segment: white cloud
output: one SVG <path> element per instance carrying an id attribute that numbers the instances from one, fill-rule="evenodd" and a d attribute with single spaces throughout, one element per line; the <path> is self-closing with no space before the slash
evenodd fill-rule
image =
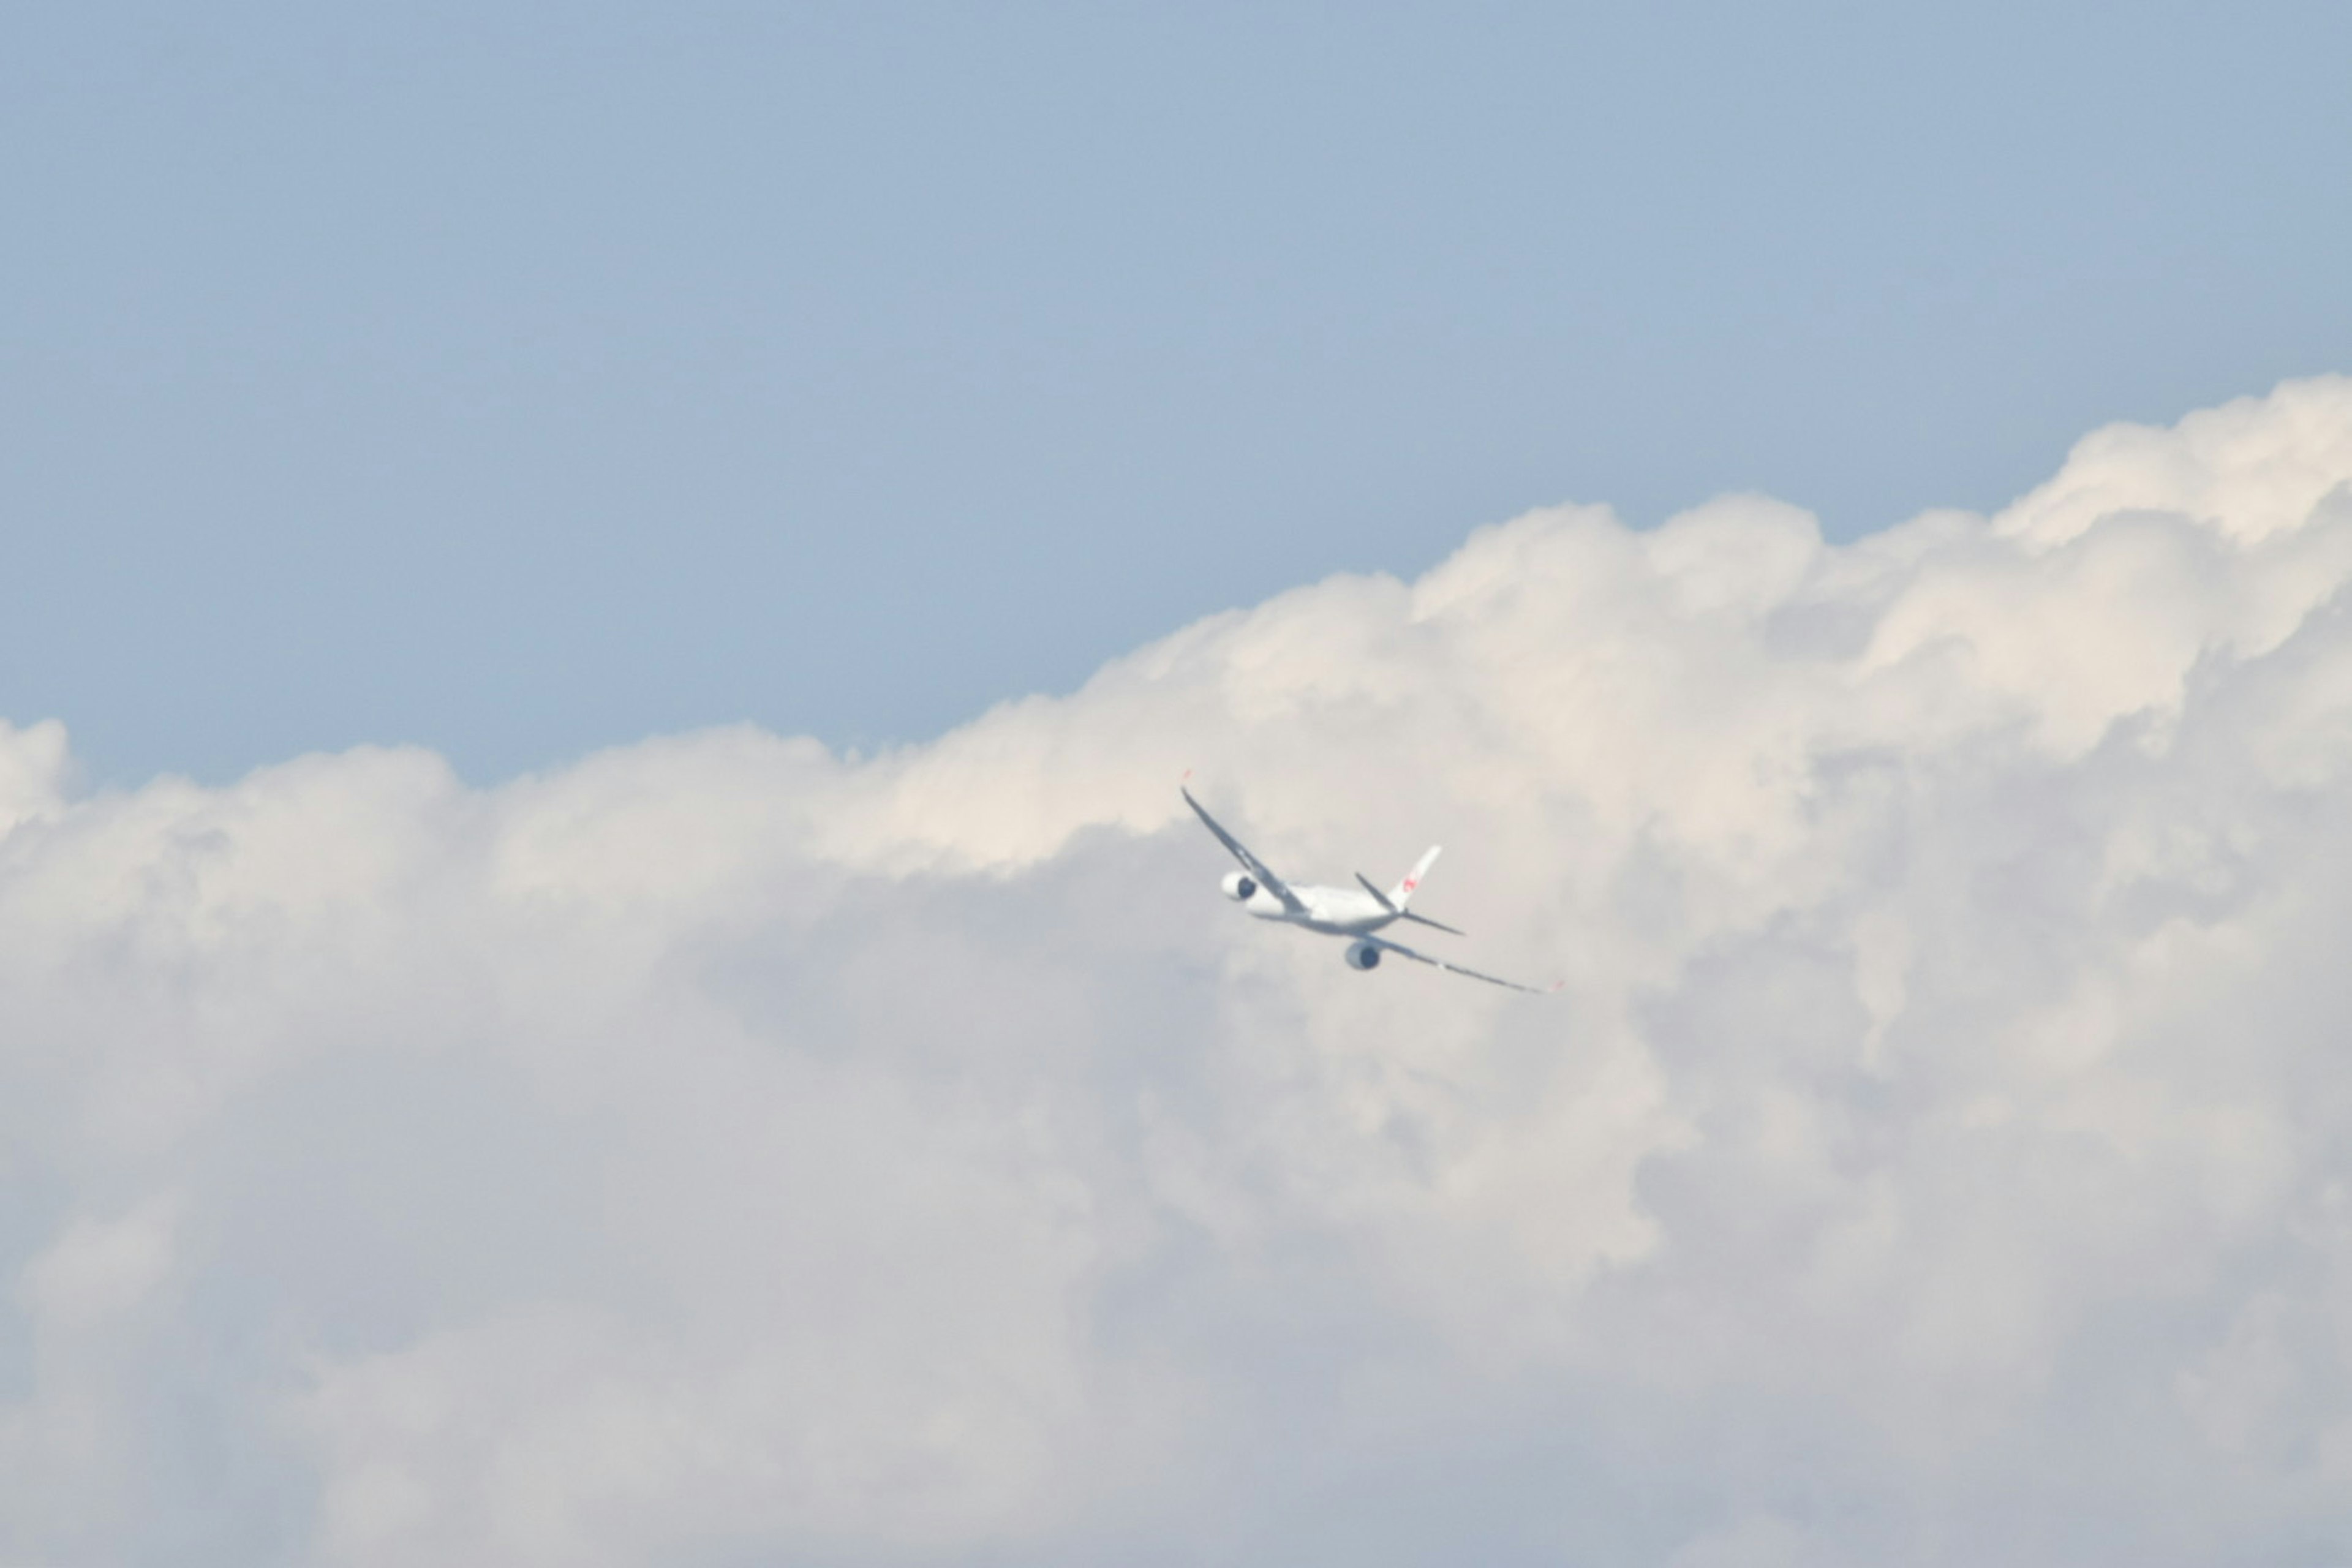
<path id="1" fill-rule="evenodd" d="M 1729 497 L 1642 534 L 1597 509 L 1547 510 L 1481 532 L 1419 583 L 1340 577 L 1197 626 L 1108 667 L 1075 696 L 1009 704 L 937 742 L 861 761 L 746 729 L 655 741 L 482 792 L 412 750 L 303 758 L 215 791 L 179 782 L 77 799 L 59 729 L 0 730 L 0 1246 L 14 1285 L 0 1329 L 0 1537 L 27 1561 L 330 1564 L 1097 1561 L 2145 1563 L 2328 1560 L 2352 1552 L 2352 1100 L 2340 942 L 2352 904 L 2352 381 L 2315 380 L 2158 429 L 2095 434 L 2052 482 L 1991 520 L 1945 512 L 1842 548 L 1780 502 Z M 1211 891 L 1223 867 L 1171 789 L 1188 765 L 1267 857 L 1308 875 L 1390 874 L 1434 836 L 1450 847 L 1426 897 L 1494 968 L 1570 982 L 1548 1005 L 1423 973 L 1350 974 L 1331 945 L 1238 922 Z"/>
<path id="2" fill-rule="evenodd" d="M 33 1322 L 69 1334 L 95 1327 L 138 1307 L 170 1274 L 173 1204 L 154 1199 L 131 1214 L 112 1220 L 78 1219 L 25 1268 L 22 1279 L 24 1303 Z"/>

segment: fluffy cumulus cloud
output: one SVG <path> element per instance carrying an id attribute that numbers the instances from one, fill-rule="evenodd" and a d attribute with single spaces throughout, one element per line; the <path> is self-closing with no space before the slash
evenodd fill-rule
<path id="1" fill-rule="evenodd" d="M 1479 532 L 1419 582 L 1342 576 L 1196 626 L 1109 666 L 1073 697 L 1012 703 L 934 743 L 863 759 L 746 728 L 658 740 L 485 790 L 411 749 L 299 758 L 230 785 L 79 794 L 56 724 L 0 731 L 0 1560 L 34 1563 L 547 1564 L 1475 1562 L 1663 1565 L 2323 1563 L 2352 1549 L 2352 381 L 2313 380 L 2157 428 L 2094 434 L 2051 482 L 1994 517 L 1937 513 L 1840 548 L 1790 506 L 1735 497 L 1636 533 L 1600 508 L 1549 509 Z M 1537 1001 L 1420 969 L 1349 972 L 1334 943 L 1243 921 L 1214 890 L 1227 864 L 1174 794 L 1182 770 L 1276 865 L 1319 880 L 1394 876 L 1432 837 L 1450 847 L 1423 897 L 1465 962 L 1566 986 Z"/>

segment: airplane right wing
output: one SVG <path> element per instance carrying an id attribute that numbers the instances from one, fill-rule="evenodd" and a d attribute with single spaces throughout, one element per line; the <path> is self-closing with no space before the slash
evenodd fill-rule
<path id="1" fill-rule="evenodd" d="M 1428 955 L 1378 936 L 1367 936 L 1358 939 L 1370 943 L 1377 949 L 1439 968 L 1444 971 L 1532 994 L 1551 994 L 1560 990 L 1564 982 L 1547 988 L 1532 987 L 1457 965 Z"/>
<path id="2" fill-rule="evenodd" d="M 1180 784 L 1180 793 L 1202 823 L 1237 859 L 1247 873 L 1293 913 L 1307 913 L 1305 905 L 1281 878 L 1214 820 L 1190 793 L 1189 789 Z"/>

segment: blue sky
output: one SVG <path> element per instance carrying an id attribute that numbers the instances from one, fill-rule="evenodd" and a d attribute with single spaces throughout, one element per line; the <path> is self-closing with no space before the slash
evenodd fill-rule
<path id="1" fill-rule="evenodd" d="M 1106 658 L 1199 616 L 1341 570 L 1421 571 L 1476 526 L 1557 500 L 1602 500 L 1647 523 L 1727 489 L 1760 489 L 1811 508 L 1843 538 L 1941 504 L 1990 509 L 2046 475 L 2082 432 L 2115 418 L 2157 420 L 2352 362 L 2348 14 L 2339 7 L 1307 7 L 308 6 L 16 7 L 0 26 L 0 174 L 13 224 L 0 258 L 0 500 L 18 594 L 0 636 L 0 717 L 66 720 L 94 783 L 181 770 L 214 781 L 305 750 L 416 741 L 487 780 L 653 733 L 738 720 L 866 746 L 930 735 L 1008 696 L 1072 688 Z"/>
<path id="2" fill-rule="evenodd" d="M 2345 8 L 1553 8 L 278 5 L 18 6 L 0 19 L 0 499 L 14 588 L 0 647 L 0 1533 L 25 1559 L 74 1565 L 1188 1563 L 2190 1565 L 2352 1560 L 2352 310 Z M 1204 801 L 1286 877 L 1393 876 L 1434 838 L 1430 954 L 1559 990 L 1535 999 L 1250 921 L 1217 893 L 1231 863 L 1171 787 L 1188 767 Z"/>

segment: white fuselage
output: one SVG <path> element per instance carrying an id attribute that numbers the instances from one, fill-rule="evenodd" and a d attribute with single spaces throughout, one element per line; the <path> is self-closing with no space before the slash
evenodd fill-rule
<path id="1" fill-rule="evenodd" d="M 1376 933 L 1400 921 L 1410 921 L 1458 936 L 1462 931 L 1407 910 L 1412 895 L 1442 851 L 1433 844 L 1406 875 L 1385 895 L 1359 872 L 1356 879 L 1360 889 L 1292 885 L 1260 859 L 1213 817 L 1181 784 L 1179 792 L 1192 811 L 1243 868 L 1223 878 L 1222 893 L 1256 919 L 1293 925 L 1322 934 L 1348 938 L 1342 956 L 1349 967 L 1360 973 L 1375 970 L 1388 954 L 1522 992 L 1533 989 L 1423 953 Z"/>
<path id="2" fill-rule="evenodd" d="M 1391 924 L 1400 917 L 1395 910 L 1383 907 L 1372 895 L 1359 889 L 1295 886 L 1290 890 L 1306 908 L 1303 913 L 1287 909 L 1282 901 L 1245 874 L 1234 871 L 1222 879 L 1224 893 L 1255 918 L 1296 925 L 1327 934 L 1350 936 L 1370 934 Z"/>

